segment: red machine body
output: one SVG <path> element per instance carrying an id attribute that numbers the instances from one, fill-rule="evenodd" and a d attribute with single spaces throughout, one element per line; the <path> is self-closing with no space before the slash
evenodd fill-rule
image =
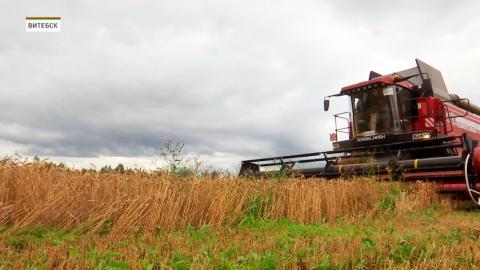
<path id="1" fill-rule="evenodd" d="M 466 195 L 478 204 L 480 195 L 480 149 L 477 145 L 480 140 L 480 108 L 472 104 L 468 100 L 449 93 L 440 71 L 416 58 L 417 67 L 386 75 L 381 75 L 372 71 L 367 81 L 343 87 L 340 93 L 326 97 L 324 105 L 327 111 L 329 106 L 329 98 L 339 96 L 348 96 L 350 103 L 351 111 L 335 114 L 335 133 L 330 135 L 333 145 L 333 150 L 329 151 L 248 160 L 242 161 L 241 174 L 248 172 L 261 175 L 273 170 L 289 170 L 294 174 L 306 177 L 325 177 L 329 178 L 348 177 L 354 175 L 364 175 L 366 171 L 375 171 L 380 178 L 392 178 L 406 181 L 423 180 L 436 181 L 440 191 Z M 347 135 L 348 139 L 336 141 L 342 134 Z"/>

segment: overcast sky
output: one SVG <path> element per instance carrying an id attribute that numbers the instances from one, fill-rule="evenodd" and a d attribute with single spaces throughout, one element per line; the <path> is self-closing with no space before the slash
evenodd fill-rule
<path id="1" fill-rule="evenodd" d="M 480 1 L 401 1 L 343 1 L 227 1 L 223 0 L 203 1 L 0 1 L 0 94 L 0 155 L 11 155 L 17 153 L 27 156 L 37 155 L 79 166 L 122 162 L 132 166 L 151 166 L 158 155 L 157 148 L 166 138 L 185 143 L 187 152 L 198 154 L 212 166 L 233 169 L 237 168 L 241 159 L 330 149 L 329 134 L 333 128 L 332 114 L 347 109 L 345 100 L 333 101 L 330 113 L 322 112 L 323 96 L 339 92 L 341 87 L 367 79 L 370 70 L 387 73 L 413 67 L 415 58 L 419 58 L 441 70 L 450 91 L 479 104 L 480 28 Z M 62 29 L 61 33 L 25 33 L 25 16 L 62 16 Z"/>

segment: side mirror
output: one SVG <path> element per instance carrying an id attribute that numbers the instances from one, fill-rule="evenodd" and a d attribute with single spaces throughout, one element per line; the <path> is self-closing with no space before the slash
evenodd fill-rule
<path id="1" fill-rule="evenodd" d="M 324 100 L 324 111 L 328 111 L 329 109 L 329 100 L 330 99 L 326 98 Z"/>

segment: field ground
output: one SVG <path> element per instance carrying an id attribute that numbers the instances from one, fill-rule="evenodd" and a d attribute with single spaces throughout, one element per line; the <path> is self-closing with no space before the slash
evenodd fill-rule
<path id="1" fill-rule="evenodd" d="M 158 231 L 154 234 L 122 237 L 103 235 L 90 235 L 76 231 L 64 233 L 54 229 L 41 228 L 11 236 L 5 237 L 0 244 L 0 264 L 3 269 L 39 269 L 58 268 L 71 269 L 75 268 L 108 269 L 307 269 L 361 269 L 384 268 L 397 269 L 401 268 L 442 269 L 474 269 L 480 267 L 478 242 L 480 223 L 480 212 L 452 211 L 438 208 L 424 210 L 403 215 L 386 214 L 375 218 L 365 218 L 352 223 L 339 220 L 333 223 L 321 223 L 299 224 L 288 220 L 272 221 L 247 218 L 236 226 L 224 228 L 213 228 L 206 226 L 171 232 Z"/>
<path id="2" fill-rule="evenodd" d="M 103 173 L 74 171 L 45 164 L 16 164 L 5 161 L 0 166 L 0 269 L 413 269 L 480 269 L 480 211 L 455 205 L 436 194 L 432 185 L 421 183 L 406 184 L 390 182 L 380 183 L 370 179 L 327 181 L 319 179 L 307 180 L 282 179 L 254 180 L 208 176 L 180 179 L 167 173 Z"/>

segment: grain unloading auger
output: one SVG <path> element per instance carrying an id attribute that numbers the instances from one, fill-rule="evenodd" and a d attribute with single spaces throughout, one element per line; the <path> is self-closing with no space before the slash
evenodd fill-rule
<path id="1" fill-rule="evenodd" d="M 334 115 L 336 131 L 329 136 L 333 143 L 333 150 L 328 151 L 254 159 L 242 161 L 240 175 L 248 174 L 260 177 L 275 171 L 286 171 L 296 176 L 333 178 L 370 175 L 377 175 L 381 178 L 391 178 L 408 181 L 423 180 L 436 181 L 440 192 L 455 193 L 468 196 L 478 204 L 480 196 L 480 146 L 476 147 L 480 136 L 480 108 L 472 104 L 468 100 L 449 93 L 442 76 L 438 70 L 416 58 L 416 67 L 386 75 L 370 72 L 369 80 L 342 88 L 340 93 L 326 97 L 324 101 L 325 112 L 329 109 L 329 98 L 347 95 L 350 105 L 350 111 Z M 343 133 L 349 139 L 343 140 L 336 140 Z M 343 120 L 344 126 L 339 126 Z"/>

